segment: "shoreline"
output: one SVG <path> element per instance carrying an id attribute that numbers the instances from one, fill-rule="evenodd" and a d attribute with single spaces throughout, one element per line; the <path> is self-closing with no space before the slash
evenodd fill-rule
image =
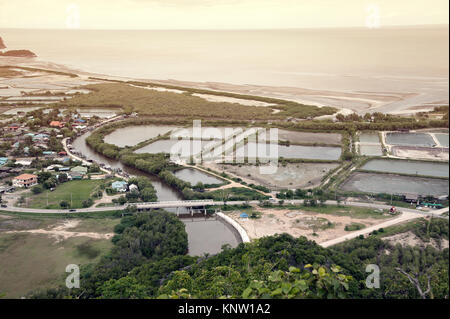
<path id="1" fill-rule="evenodd" d="M 381 112 L 390 114 L 409 115 L 421 112 L 431 111 L 435 106 L 448 105 L 448 101 L 439 97 L 432 101 L 426 100 L 426 93 L 414 92 L 391 92 L 359 90 L 354 91 L 329 89 L 312 89 L 290 86 L 277 86 L 250 84 L 237 84 L 207 81 L 203 82 L 187 81 L 171 79 L 164 80 L 118 76 L 90 72 L 47 61 L 43 61 L 35 58 L 12 58 L 0 57 L 0 66 L 13 65 L 38 68 L 52 71 L 72 73 L 78 76 L 72 81 L 80 86 L 88 82 L 101 82 L 101 80 L 138 81 L 154 84 L 169 85 L 191 88 L 208 90 L 286 100 L 308 105 L 313 105 L 319 107 L 330 106 L 338 109 L 340 113 L 345 115 L 353 113 L 364 114 L 368 112 Z M 318 119 L 329 119 L 336 115 L 330 116 L 323 116 Z"/>

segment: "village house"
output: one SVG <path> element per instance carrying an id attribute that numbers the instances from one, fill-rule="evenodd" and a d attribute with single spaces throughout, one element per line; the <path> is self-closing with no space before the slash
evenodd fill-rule
<path id="1" fill-rule="evenodd" d="M 51 127 L 57 127 L 62 128 L 66 125 L 62 122 L 58 121 L 51 121 L 50 124 Z"/>
<path id="2" fill-rule="evenodd" d="M 129 188 L 130 192 L 139 192 L 138 186 L 134 184 L 130 184 L 132 185 L 129 185 Z"/>
<path id="3" fill-rule="evenodd" d="M 37 177 L 38 179 L 37 175 L 31 174 L 22 174 L 18 176 L 14 178 L 13 178 L 12 182 L 14 187 L 25 187 L 27 188 L 32 186 L 37 185 L 38 182 Z"/>
<path id="4" fill-rule="evenodd" d="M 76 166 L 72 168 L 71 171 L 72 172 L 78 172 L 83 174 L 87 174 L 88 169 L 86 168 L 88 167 L 80 166 Z"/>
<path id="5" fill-rule="evenodd" d="M 8 158 L 6 157 L 0 157 L 0 166 L 6 165 L 5 164 L 8 162 Z"/>
<path id="6" fill-rule="evenodd" d="M 84 174 L 83 174 L 79 172 L 69 172 L 68 178 L 71 180 L 82 180 L 84 178 Z"/>
<path id="7" fill-rule="evenodd" d="M 116 181 L 112 183 L 111 186 L 115 191 L 120 192 L 126 192 L 127 190 L 127 183 L 124 181 Z"/>
<path id="8" fill-rule="evenodd" d="M 8 130 L 13 131 L 15 131 L 19 129 L 20 127 L 20 125 L 18 124 L 13 123 L 15 124 L 11 124 L 8 126 Z"/>

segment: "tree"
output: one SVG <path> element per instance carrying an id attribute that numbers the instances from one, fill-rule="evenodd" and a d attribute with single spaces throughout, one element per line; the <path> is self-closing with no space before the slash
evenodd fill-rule
<path id="1" fill-rule="evenodd" d="M 39 194 L 43 192 L 43 187 L 41 185 L 37 185 L 31 188 L 31 189 L 34 195 L 35 194 Z"/>
<path id="2" fill-rule="evenodd" d="M 40 172 L 37 174 L 38 178 L 38 183 L 41 184 L 45 181 L 51 177 L 52 177 L 52 174 L 49 172 Z"/>
<path id="3" fill-rule="evenodd" d="M 65 200 L 64 200 L 60 202 L 60 206 L 62 209 L 66 209 L 70 207 L 70 203 Z"/>
<path id="4" fill-rule="evenodd" d="M 85 208 L 92 206 L 93 202 L 94 201 L 90 198 L 88 199 L 87 199 L 82 202 L 82 206 Z"/>
<path id="5" fill-rule="evenodd" d="M 146 187 L 140 193 L 140 197 L 142 201 L 146 202 L 150 202 L 157 201 L 157 197 L 154 188 Z"/>
<path id="6" fill-rule="evenodd" d="M 48 189 L 56 187 L 57 183 L 57 182 L 56 178 L 52 176 L 52 177 L 49 178 L 43 182 L 43 187 L 47 188 Z"/>
<path id="7" fill-rule="evenodd" d="M 66 173 L 62 173 L 58 175 L 58 181 L 59 183 L 63 183 L 68 181 L 68 177 Z"/>
<path id="8" fill-rule="evenodd" d="M 142 299 L 147 297 L 148 295 L 146 287 L 138 282 L 136 278 L 130 277 L 124 277 L 117 280 L 116 279 L 112 279 L 106 282 L 102 285 L 100 289 L 102 298 L 111 299 Z"/>

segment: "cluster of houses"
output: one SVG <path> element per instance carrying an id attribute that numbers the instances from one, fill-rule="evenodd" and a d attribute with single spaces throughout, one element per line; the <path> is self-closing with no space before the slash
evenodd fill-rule
<path id="1" fill-rule="evenodd" d="M 80 166 L 70 167 L 63 166 L 59 164 L 54 164 L 54 165 L 47 166 L 46 171 L 54 171 L 59 173 L 63 173 L 67 174 L 68 179 L 71 180 L 81 180 L 87 177 L 88 173 L 88 168 L 84 166 Z"/>
<path id="2" fill-rule="evenodd" d="M 71 126 L 76 129 L 78 130 L 82 130 L 86 128 L 86 121 L 80 118 L 76 118 L 73 122 Z M 60 121 L 51 121 L 49 125 L 53 128 L 58 128 L 60 129 L 66 126 L 66 122 Z"/>

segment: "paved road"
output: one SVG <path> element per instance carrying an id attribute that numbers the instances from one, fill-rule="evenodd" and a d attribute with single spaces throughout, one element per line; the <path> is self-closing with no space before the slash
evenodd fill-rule
<path id="1" fill-rule="evenodd" d="M 35 209 L 29 208 L 9 206 L 1 209 L 6 211 L 30 213 L 91 213 L 109 211 L 123 210 L 130 205 L 135 205 L 139 208 L 145 209 L 148 208 L 165 208 L 188 207 L 217 206 L 225 205 L 224 201 L 202 200 L 187 200 L 183 201 L 166 201 L 145 203 L 141 203 L 104 207 L 95 207 L 78 209 L 73 212 L 68 211 L 70 210 L 54 209 Z M 419 217 L 428 216 L 440 216 L 444 211 L 448 211 L 448 207 L 440 211 L 424 211 L 416 209 L 398 207 L 398 210 L 404 213 L 412 213 Z M 347 206 L 364 207 L 376 209 L 391 209 L 390 205 L 362 202 L 351 202 L 341 202 L 340 204 Z M 246 203 L 253 204 L 259 204 L 261 201 L 227 201 L 226 204 L 230 205 L 241 205 Z M 304 200 L 290 200 L 285 202 L 285 204 L 302 204 Z M 325 204 L 329 205 L 337 205 L 338 202 L 329 200 Z"/>
<path id="2" fill-rule="evenodd" d="M 372 231 L 426 216 L 431 216 L 449 219 L 440 215 L 449 211 L 448 207 L 440 210 L 430 211 L 423 211 L 415 209 L 403 208 L 401 207 L 397 209 L 403 213 L 397 217 L 376 225 L 357 231 L 353 232 L 341 237 L 321 243 L 319 244 L 324 247 L 329 247 L 348 240 L 355 238 L 359 236 L 368 234 Z M 38 213 L 48 214 L 53 213 L 67 213 L 71 214 L 84 213 L 92 213 L 108 211 L 115 211 L 124 209 L 128 206 L 126 205 L 111 207 L 98 207 L 79 209 L 73 212 L 66 210 L 36 209 L 17 207 L 12 207 L 2 208 L 3 210 L 13 212 Z M 206 205 L 217 206 L 224 205 L 223 201 L 201 200 L 199 201 L 173 201 L 146 203 L 140 203 L 136 205 L 139 208 L 163 208 L 186 207 L 202 207 Z M 382 204 L 358 202 L 345 202 L 344 205 L 358 207 L 366 207 L 376 209 L 388 209 L 392 206 Z M 229 201 L 225 204 L 232 205 L 241 205 L 245 203 L 254 204 L 259 204 L 259 201 Z M 287 202 L 294 204 L 301 204 L 304 200 L 293 200 Z M 336 205 L 337 201 L 327 201 L 326 204 L 331 205 Z"/>

